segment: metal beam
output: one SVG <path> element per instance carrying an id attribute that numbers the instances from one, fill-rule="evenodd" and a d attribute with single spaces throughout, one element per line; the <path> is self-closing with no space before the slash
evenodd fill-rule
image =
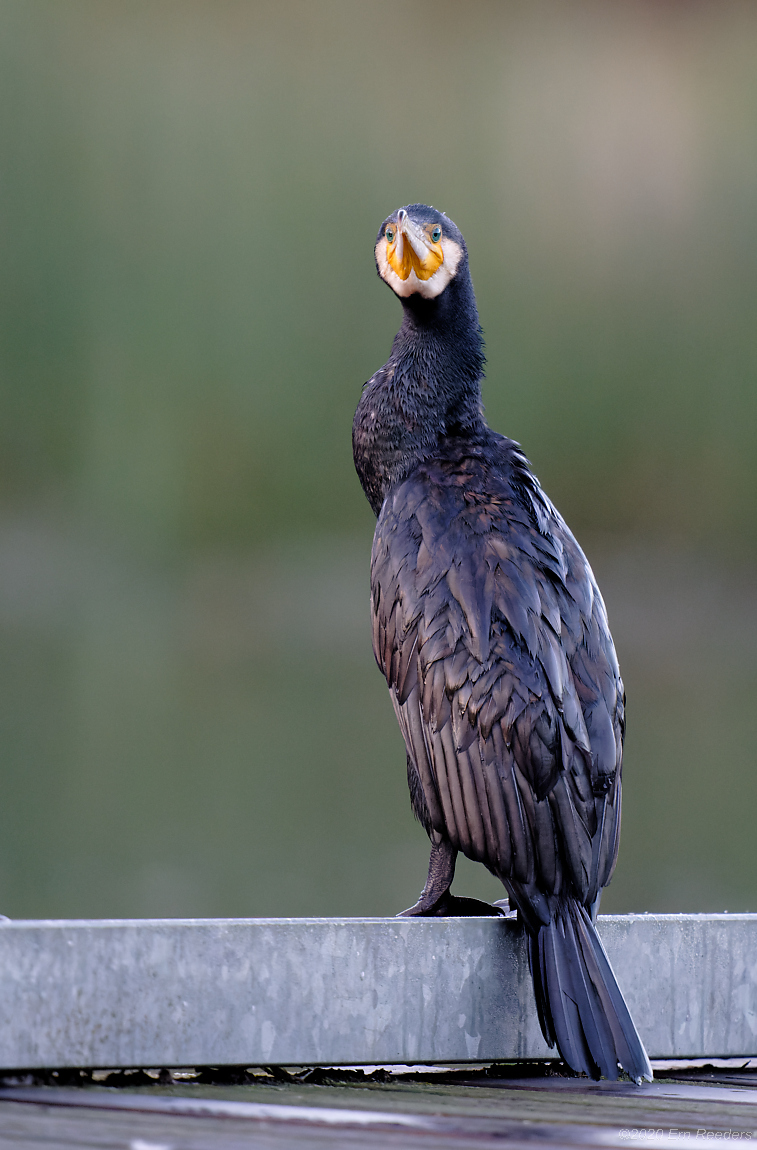
<path id="1" fill-rule="evenodd" d="M 13 921 L 0 925 L 0 1068 L 178 1066 L 239 1064 L 326 1065 L 483 1061 L 550 1056 L 538 1029 L 523 937 L 513 919 L 240 919 L 232 920 Z M 604 915 L 598 926 L 619 982 L 652 1058 L 757 1056 L 757 915 Z"/>

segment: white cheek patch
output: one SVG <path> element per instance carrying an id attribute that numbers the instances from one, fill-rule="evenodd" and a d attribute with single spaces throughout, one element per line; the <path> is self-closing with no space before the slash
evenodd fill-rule
<path id="1" fill-rule="evenodd" d="M 452 239 L 443 236 L 441 244 L 444 259 L 437 271 L 427 280 L 420 281 L 413 270 L 407 279 L 402 281 L 387 262 L 387 240 L 383 235 L 376 246 L 375 252 L 379 273 L 384 280 L 399 297 L 407 297 L 416 293 L 427 299 L 434 299 L 445 289 L 456 273 L 463 253 L 461 247 Z"/>

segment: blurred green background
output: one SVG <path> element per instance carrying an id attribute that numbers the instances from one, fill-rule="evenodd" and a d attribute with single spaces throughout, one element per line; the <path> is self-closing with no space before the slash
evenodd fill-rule
<path id="1" fill-rule="evenodd" d="M 629 695 L 623 846 L 603 910 L 757 910 L 757 171 L 757 7 L 744 3 L 566 3 L 159 0 L 0 0 L 0 909 L 14 917 L 392 914 L 414 900 L 425 878 L 427 841 L 409 813 L 401 739 L 369 646 L 368 563 L 373 520 L 351 466 L 350 425 L 362 383 L 386 360 L 401 308 L 374 274 L 372 247 L 379 222 L 396 206 L 421 199 L 445 210 L 465 231 L 488 349 L 485 401 L 491 424 L 523 443 L 542 481 L 582 541 L 604 590 Z M 456 890 L 496 898 L 492 877 L 463 860 Z"/>

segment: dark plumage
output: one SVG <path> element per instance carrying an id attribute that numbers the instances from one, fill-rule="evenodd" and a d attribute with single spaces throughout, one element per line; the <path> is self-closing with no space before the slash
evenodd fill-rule
<path id="1" fill-rule="evenodd" d="M 618 850 L 625 697 L 604 606 L 588 562 L 567 526 L 540 487 L 519 445 L 488 428 L 479 395 L 485 358 L 463 236 L 446 216 L 423 205 L 411 205 L 385 220 L 375 245 L 378 271 L 402 300 L 404 316 L 388 362 L 366 383 L 353 424 L 354 459 L 360 481 L 378 519 L 373 545 L 371 577 L 374 654 L 387 681 L 406 747 L 411 804 L 432 843 L 428 881 L 410 915 L 499 913 L 495 908 L 449 894 L 457 851 L 483 863 L 502 880 L 526 930 L 538 1012 L 545 1038 L 575 1071 L 617 1079 L 619 1064 L 635 1081 L 651 1075 L 650 1065 L 593 925 L 602 888 L 610 881 Z"/>

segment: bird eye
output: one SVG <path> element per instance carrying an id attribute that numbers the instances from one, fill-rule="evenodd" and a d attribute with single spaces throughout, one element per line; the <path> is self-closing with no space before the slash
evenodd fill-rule
<path id="1" fill-rule="evenodd" d="M 395 233 L 393 227 L 387 227 L 385 233 L 387 240 L 390 244 L 394 242 L 395 237 Z"/>
<path id="2" fill-rule="evenodd" d="M 432 229 L 431 235 L 432 241 L 436 243 L 440 240 L 442 233 L 441 227 L 437 225 Z"/>

